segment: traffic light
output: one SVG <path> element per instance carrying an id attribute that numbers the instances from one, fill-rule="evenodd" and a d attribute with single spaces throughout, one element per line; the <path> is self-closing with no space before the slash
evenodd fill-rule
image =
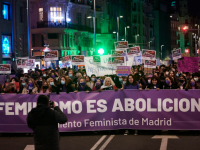
<path id="1" fill-rule="evenodd" d="M 183 26 L 182 29 L 181 29 L 183 34 L 185 34 L 188 30 L 188 26 Z"/>
<path id="2" fill-rule="evenodd" d="M 98 54 L 103 55 L 104 54 L 104 50 L 105 49 L 101 48 L 98 50 Z"/>

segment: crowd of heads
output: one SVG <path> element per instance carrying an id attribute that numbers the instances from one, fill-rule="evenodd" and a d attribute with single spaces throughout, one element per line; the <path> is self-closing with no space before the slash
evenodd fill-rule
<path id="1" fill-rule="evenodd" d="M 57 68 L 53 69 L 49 68 L 48 69 L 40 70 L 38 66 L 34 70 L 28 70 L 28 73 L 24 73 L 20 68 L 12 79 L 8 74 L 6 78 L 4 85 L 0 85 L 0 93 L 19 93 L 26 94 L 49 93 L 54 93 L 67 92 L 65 93 L 74 92 L 79 92 L 83 91 L 88 92 L 94 91 L 111 90 L 135 89 L 141 90 L 160 89 L 175 89 L 179 90 L 198 89 L 200 88 L 200 71 L 195 73 L 183 72 L 178 71 L 176 62 L 166 67 L 165 65 L 157 66 L 155 70 L 154 68 L 151 73 L 145 73 L 143 65 L 136 66 L 132 66 L 131 70 L 131 74 L 127 76 L 107 75 L 98 77 L 94 73 L 90 76 L 87 75 L 86 68 L 82 67 L 77 70 L 76 71 L 76 67 L 72 68 Z M 15 83 L 19 83 L 19 87 L 17 88 Z"/>

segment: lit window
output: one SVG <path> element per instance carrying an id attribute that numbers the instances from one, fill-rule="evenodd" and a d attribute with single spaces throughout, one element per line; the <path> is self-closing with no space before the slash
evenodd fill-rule
<path id="1" fill-rule="evenodd" d="M 39 21 L 43 21 L 43 8 L 39 8 Z"/>
<path id="2" fill-rule="evenodd" d="M 6 35 L 2 35 L 2 52 L 3 54 L 7 54 L 11 53 L 11 36 Z"/>
<path id="3" fill-rule="evenodd" d="M 10 11 L 9 13 L 10 7 L 9 9 L 10 5 L 9 4 L 3 3 L 3 10 L 2 11 L 3 15 L 3 19 L 8 20 L 10 20 Z"/>
<path id="4" fill-rule="evenodd" d="M 62 21 L 63 17 L 61 15 L 61 7 L 50 7 L 50 8 L 51 22 L 55 22 L 60 23 Z"/>

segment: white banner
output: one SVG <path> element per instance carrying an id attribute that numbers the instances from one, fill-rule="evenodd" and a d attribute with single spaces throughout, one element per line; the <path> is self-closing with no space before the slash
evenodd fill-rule
<path id="1" fill-rule="evenodd" d="M 0 64 L 0 74 L 11 74 L 11 65 L 9 64 Z"/>
<path id="2" fill-rule="evenodd" d="M 44 57 L 45 61 L 58 60 L 58 51 L 54 50 L 56 51 L 44 52 Z"/>
<path id="3" fill-rule="evenodd" d="M 28 69 L 31 69 L 35 68 L 35 59 L 28 59 L 26 65 L 27 70 Z"/>
<path id="4" fill-rule="evenodd" d="M 145 60 L 144 67 L 145 68 L 154 68 L 155 69 L 156 68 L 157 60 Z"/>
<path id="5" fill-rule="evenodd" d="M 139 56 L 135 56 L 133 60 L 133 65 L 135 66 L 143 64 L 142 63 L 142 59 L 140 54 Z"/>
<path id="6" fill-rule="evenodd" d="M 181 51 L 180 47 L 179 49 L 173 50 L 172 53 L 173 60 L 177 60 L 181 58 L 182 58 Z"/>
<path id="7" fill-rule="evenodd" d="M 85 57 L 84 61 L 85 63 L 86 72 L 88 76 L 92 76 L 90 75 L 95 74 L 97 76 L 102 76 L 116 74 L 116 71 L 117 65 L 108 65 L 109 57 L 111 57 L 111 55 L 104 55 L 106 56 L 101 56 L 101 64 L 99 65 L 95 65 L 93 62 L 93 57 Z M 127 61 L 122 65 L 127 66 L 132 66 L 133 61 L 134 57 L 130 56 L 128 56 L 128 61 Z"/>
<path id="8" fill-rule="evenodd" d="M 156 51 L 154 50 L 147 50 L 143 49 L 142 52 L 142 59 L 147 60 L 155 60 L 156 58 Z"/>
<path id="9" fill-rule="evenodd" d="M 136 46 L 134 47 L 130 47 L 128 51 L 128 55 L 137 56 L 141 55 L 140 54 L 140 46 Z"/>
<path id="10" fill-rule="evenodd" d="M 74 65 L 84 65 L 84 55 L 72 55 L 70 56 L 71 60 L 71 64 Z"/>

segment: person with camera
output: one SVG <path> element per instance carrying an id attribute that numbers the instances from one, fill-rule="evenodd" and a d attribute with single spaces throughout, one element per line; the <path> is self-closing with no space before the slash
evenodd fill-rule
<path id="1" fill-rule="evenodd" d="M 37 107 L 32 109 L 28 114 L 27 119 L 27 121 L 28 127 L 32 129 L 34 133 L 34 140 L 35 150 L 58 150 L 60 149 L 59 144 L 59 136 L 58 123 L 61 124 L 63 124 L 67 122 L 67 118 L 65 114 L 61 111 L 59 107 L 55 105 L 55 103 L 49 100 L 48 96 L 44 95 L 40 95 L 37 100 Z"/>

